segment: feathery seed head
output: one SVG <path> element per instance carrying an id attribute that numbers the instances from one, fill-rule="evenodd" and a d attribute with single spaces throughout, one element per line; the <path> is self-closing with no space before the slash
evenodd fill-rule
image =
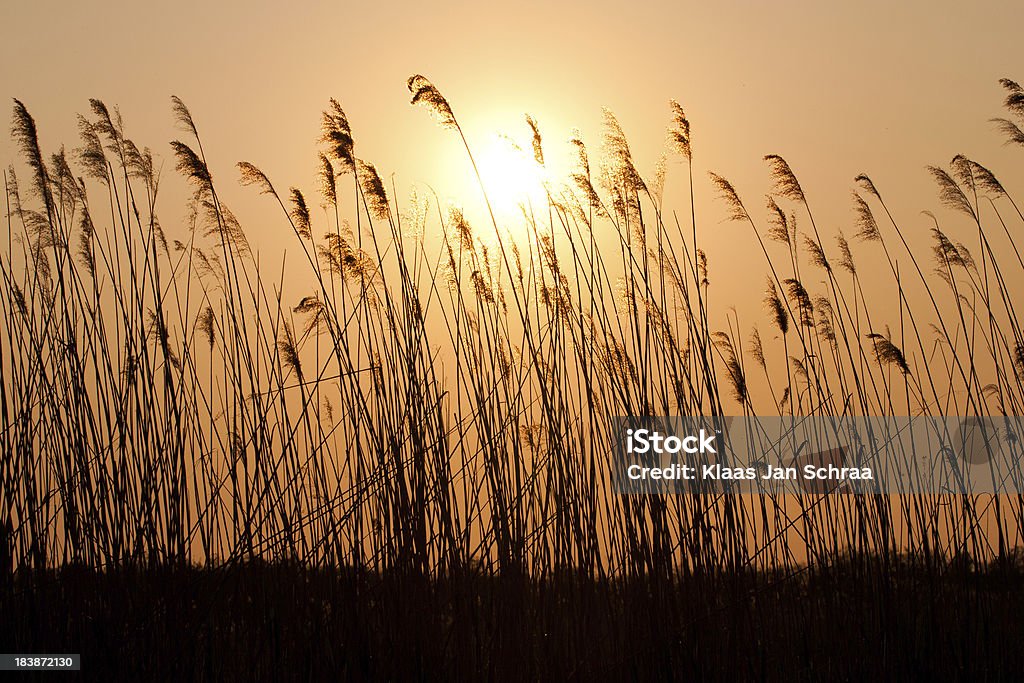
<path id="1" fill-rule="evenodd" d="M 435 86 L 426 77 L 417 74 L 410 77 L 407 81 L 408 90 L 412 94 L 411 105 L 422 104 L 433 113 L 442 127 L 453 128 L 457 127 L 457 123 L 449 103 Z"/>
<path id="2" fill-rule="evenodd" d="M 386 220 L 390 214 L 387 195 L 382 180 L 373 164 L 357 159 L 358 173 L 361 186 L 371 213 L 375 219 Z"/>
<path id="3" fill-rule="evenodd" d="M 329 206 L 337 206 L 336 178 L 332 164 L 326 155 L 321 152 L 318 155 L 319 163 L 318 176 L 320 192 Z"/>
<path id="4" fill-rule="evenodd" d="M 805 202 L 805 196 L 800 184 L 788 163 L 780 155 L 768 155 L 763 158 L 769 164 L 776 191 L 779 195 L 800 203 Z"/>
<path id="5" fill-rule="evenodd" d="M 863 241 L 877 241 L 881 239 L 881 235 L 879 231 L 878 226 L 869 205 L 857 192 L 852 192 L 856 217 L 855 223 L 857 230 L 855 237 Z"/>
<path id="6" fill-rule="evenodd" d="M 803 234 L 805 246 L 810 256 L 811 263 L 829 272 L 833 271 L 820 243 L 806 234 Z"/>
<path id="7" fill-rule="evenodd" d="M 688 160 L 692 160 L 692 155 L 690 125 L 682 107 L 677 101 L 673 99 L 669 102 L 672 113 L 672 122 L 668 131 L 669 144 L 671 149 L 684 157 Z"/>
<path id="8" fill-rule="evenodd" d="M 840 231 L 836 238 L 841 257 L 838 263 L 841 267 L 852 275 L 856 275 L 856 269 L 851 249 L 849 243 L 841 231 Z"/>
<path id="9" fill-rule="evenodd" d="M 783 335 L 787 334 L 789 327 L 789 319 L 787 311 L 779 295 L 774 283 L 769 278 L 767 282 L 766 296 L 764 302 L 776 326 Z"/>
<path id="10" fill-rule="evenodd" d="M 300 384 L 304 382 L 303 372 L 294 335 L 291 327 L 287 321 L 283 321 L 283 325 L 284 331 L 283 338 L 278 340 L 278 348 L 283 362 L 285 366 L 295 372 L 297 379 Z"/>
<path id="11" fill-rule="evenodd" d="M 1001 183 L 989 169 L 974 161 L 969 161 L 971 172 L 978 186 L 996 196 L 1004 196 L 1007 194 L 1005 189 Z"/>
<path id="12" fill-rule="evenodd" d="M 176 140 L 170 143 L 177 159 L 176 169 L 198 185 L 200 189 L 210 189 L 212 182 L 212 178 L 206 165 L 196 153 L 185 143 Z"/>
<path id="13" fill-rule="evenodd" d="M 1020 117 L 1024 118 L 1024 90 L 1017 82 L 1004 78 L 999 81 L 1007 92 L 1004 102 L 1004 106 L 1011 112 Z"/>
<path id="14" fill-rule="evenodd" d="M 188 131 L 192 133 L 193 137 L 198 138 L 198 132 L 191 114 L 187 107 L 180 98 L 176 96 L 172 96 L 172 110 L 175 118 L 179 125 Z M 96 106 L 97 100 L 92 100 L 94 111 L 96 110 Z M 109 116 L 106 116 L 107 120 L 109 120 Z"/>
<path id="15" fill-rule="evenodd" d="M 709 176 L 718 189 L 720 198 L 724 201 L 729 211 L 728 220 L 750 220 L 749 216 L 733 185 L 725 178 L 713 172 L 709 172 Z"/>
<path id="16" fill-rule="evenodd" d="M 767 197 L 767 207 L 769 214 L 769 228 L 766 236 L 774 241 L 781 242 L 786 244 L 790 243 L 789 225 L 785 213 L 778 205 L 773 197 L 769 195 Z"/>
<path id="17" fill-rule="evenodd" d="M 208 305 L 200 314 L 197 325 L 199 330 L 204 336 L 211 351 L 215 340 L 215 317 L 212 307 Z"/>
<path id="18" fill-rule="evenodd" d="M 859 174 L 854 179 L 857 184 L 865 191 L 879 199 L 880 199 L 880 195 L 877 190 L 872 180 L 865 174 Z"/>
<path id="19" fill-rule="evenodd" d="M 760 336 L 758 328 L 755 326 L 752 331 L 750 339 L 751 353 L 755 361 L 764 369 L 766 369 L 766 364 L 761 336 Z"/>
<path id="20" fill-rule="evenodd" d="M 236 164 L 240 172 L 240 183 L 244 186 L 256 186 L 261 194 L 270 194 L 276 197 L 277 195 L 271 183 L 265 174 L 259 169 L 249 162 L 241 161 Z"/>
<path id="21" fill-rule="evenodd" d="M 953 178 L 944 169 L 934 166 L 928 166 L 927 168 L 939 186 L 939 195 L 942 203 L 949 208 L 964 213 L 972 218 L 977 219 L 975 211 L 964 192 Z"/>
<path id="22" fill-rule="evenodd" d="M 542 145 L 542 138 L 537 124 L 534 118 L 528 114 L 525 117 L 526 121 L 532 132 L 532 146 L 534 158 L 538 165 L 544 166 L 544 157 Z"/>
<path id="23" fill-rule="evenodd" d="M 869 333 L 865 337 L 873 342 L 876 359 L 880 365 L 893 364 L 905 375 L 910 374 L 909 367 L 901 350 L 890 341 L 886 336 L 876 333 Z"/>
<path id="24" fill-rule="evenodd" d="M 86 176 L 96 179 L 105 184 L 109 181 L 107 163 L 103 147 L 95 128 L 84 116 L 78 114 L 78 125 L 80 136 L 83 142 L 83 146 L 75 150 L 79 162 L 85 169 Z"/>
<path id="25" fill-rule="evenodd" d="M 290 192 L 291 207 L 289 214 L 300 237 L 310 240 L 312 239 L 310 214 L 308 206 L 302 193 L 297 188 L 291 187 Z"/>
<path id="26" fill-rule="evenodd" d="M 794 278 L 789 278 L 782 281 L 785 287 L 789 298 L 795 303 L 799 320 L 799 324 L 808 327 L 813 327 L 813 305 L 810 297 L 806 289 L 798 279 Z"/>
<path id="27" fill-rule="evenodd" d="M 1024 131 L 1014 122 L 1008 119 L 1002 118 L 994 118 L 989 121 L 995 124 L 998 129 L 1006 138 L 1005 144 L 1015 144 L 1024 145 Z"/>
<path id="28" fill-rule="evenodd" d="M 337 100 L 331 98 L 329 102 L 329 108 L 322 113 L 321 134 L 319 141 L 327 146 L 328 152 L 338 164 L 341 173 L 355 170 L 354 140 L 348 119 Z"/>

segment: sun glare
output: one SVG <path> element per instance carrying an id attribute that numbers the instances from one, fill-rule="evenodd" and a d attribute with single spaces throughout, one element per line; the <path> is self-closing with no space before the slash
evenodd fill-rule
<path id="1" fill-rule="evenodd" d="M 531 206 L 535 209 L 544 202 L 543 169 L 534 159 L 533 154 L 505 136 L 494 134 L 481 146 L 478 161 L 478 165 L 482 181 L 495 211 L 507 216 L 521 213 L 520 206 Z"/>

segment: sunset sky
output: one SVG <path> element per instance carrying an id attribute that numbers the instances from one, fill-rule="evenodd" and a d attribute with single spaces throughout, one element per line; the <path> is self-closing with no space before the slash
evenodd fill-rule
<path id="1" fill-rule="evenodd" d="M 179 213 L 184 184 L 175 176 L 168 141 L 183 134 L 174 128 L 168 97 L 178 95 L 189 105 L 200 128 L 214 175 L 245 224 L 258 227 L 264 205 L 236 184 L 236 160 L 256 162 L 279 186 L 297 185 L 312 191 L 319 114 L 331 96 L 338 99 L 352 122 L 358 155 L 376 164 L 385 179 L 394 173 L 401 201 L 413 184 L 430 184 L 445 201 L 472 191 L 468 166 L 455 140 L 409 102 L 404 80 L 413 73 L 427 74 L 449 98 L 483 164 L 502 164 L 490 152 L 497 131 L 528 144 L 525 112 L 539 121 L 549 158 L 556 167 L 572 128 L 579 128 L 597 156 L 603 106 L 617 114 L 643 173 L 651 175 L 662 147 L 670 97 L 680 101 L 692 123 L 699 209 L 705 230 L 716 231 L 724 215 L 704 172 L 713 169 L 731 179 L 752 211 L 761 212 L 770 183 L 761 156 L 783 154 L 798 174 L 823 225 L 849 228 L 852 177 L 866 171 L 908 218 L 938 206 L 933 185 L 924 168 L 963 153 L 989 166 L 1007 185 L 1019 187 L 1019 151 L 1005 147 L 988 119 L 1002 114 L 999 77 L 1024 79 L 1019 40 L 1024 8 L 1019 2 L 678 2 L 358 3 L 205 3 L 189 0 L 158 7 L 131 2 L 21 3 L 7 7 L 0 31 L 0 93 L 23 100 L 38 121 L 45 150 L 78 146 L 74 113 L 87 111 L 89 96 L 120 107 L 130 136 L 165 159 L 163 215 Z M 5 166 L 14 159 L 6 138 L 0 147 Z"/>

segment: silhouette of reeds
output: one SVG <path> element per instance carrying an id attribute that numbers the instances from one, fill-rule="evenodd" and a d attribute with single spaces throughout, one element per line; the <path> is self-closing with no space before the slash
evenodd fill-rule
<path id="1" fill-rule="evenodd" d="M 241 183 L 265 194 L 300 247 L 299 262 L 269 263 L 221 197 L 191 112 L 175 97 L 171 106 L 185 138 L 170 143 L 176 170 L 193 187 L 187 223 L 165 233 L 156 215 L 158 180 L 152 153 L 129 140 L 120 116 L 95 99 L 79 122 L 81 148 L 45 157 L 32 115 L 15 99 L 12 132 L 29 178 L 21 185 L 13 167 L 4 173 L 8 246 L 0 262 L 3 356 L 0 365 L 0 570 L 12 623 L 28 629 L 24 577 L 80 565 L 102 572 L 69 579 L 61 599 L 80 605 L 75 581 L 145 583 L 143 569 L 177 571 L 172 580 L 205 587 L 209 611 L 237 594 L 217 592 L 248 566 L 253 581 L 287 582 L 303 576 L 325 604 L 354 604 L 351 620 L 321 606 L 306 606 L 355 652 L 409 635 L 418 658 L 407 664 L 360 661 L 347 671 L 392 677 L 436 665 L 456 678 L 483 672 L 508 677 L 513 644 L 529 643 L 528 678 L 554 659 L 540 634 L 577 644 L 633 629 L 654 648 L 671 642 L 641 627 L 649 611 L 671 605 L 656 623 L 706 646 L 693 624 L 735 625 L 748 608 L 796 639 L 804 616 L 786 600 L 830 575 L 897 592 L 964 599 L 947 581 L 970 568 L 978 577 L 1012 576 L 1019 600 L 1019 545 L 1024 498 L 956 493 L 909 496 L 843 496 L 805 490 L 742 496 L 706 491 L 677 496 L 618 496 L 608 483 L 616 415 L 1020 415 L 1024 409 L 1024 338 L 1014 306 L 1024 267 L 1015 237 L 1024 219 L 1011 194 L 989 169 L 963 156 L 929 169 L 942 204 L 970 223 L 970 248 L 935 220 L 931 252 L 908 235 L 868 176 L 857 176 L 850 244 L 842 232 L 824 241 L 797 176 L 781 155 L 765 156 L 773 183 L 764 228 L 725 176 L 709 174 L 731 220 L 747 224 L 765 259 L 767 291 L 751 286 L 751 300 L 763 300 L 767 321 L 745 329 L 710 299 L 715 261 L 698 241 L 705 219 L 695 214 L 691 125 L 679 103 L 670 104 L 669 152 L 684 160 L 691 225 L 687 231 L 661 207 L 665 176 L 644 180 L 617 119 L 605 111 L 604 159 L 594 167 L 581 138 L 571 140 L 578 166 L 564 184 L 547 183 L 547 206 L 528 211 L 513 237 L 479 185 L 492 225 L 482 232 L 461 213 L 416 199 L 404 213 L 373 164 L 356 156 L 353 129 L 336 99 L 324 111 L 316 160 L 323 213 L 316 213 L 298 187 L 280 196 L 266 173 L 247 161 L 238 163 Z M 419 74 L 407 82 L 413 105 L 424 105 L 477 165 L 454 110 L 435 85 Z M 367 613 L 388 593 L 425 608 L 423 620 L 399 629 Z M 608 651 L 565 677 L 630 671 Z M 864 292 L 864 265 L 894 293 L 888 307 Z M 1021 86 L 1004 79 L 1008 115 L 1024 121 Z M 545 159 L 539 124 L 527 116 L 534 163 Z M 840 613 L 832 600 L 817 593 L 809 619 Z M 882 604 L 867 600 L 857 619 L 896 618 Z M 994 119 L 1007 140 L 1024 144 L 1018 122 Z M 580 614 L 622 626 L 570 625 Z M 970 638 L 1005 617 L 969 623 Z M 652 658 L 648 674 L 684 660 Z M 720 605 L 707 596 L 706 585 L 726 591 Z M 440 240 L 423 236 L 435 213 Z M 1004 614 L 985 593 L 986 615 Z M 482 598 L 494 614 L 473 610 Z"/>

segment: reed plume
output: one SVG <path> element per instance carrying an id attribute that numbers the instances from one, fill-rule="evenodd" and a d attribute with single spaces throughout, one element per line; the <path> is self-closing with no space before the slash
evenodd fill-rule
<path id="1" fill-rule="evenodd" d="M 354 140 L 348 119 L 337 100 L 331 98 L 329 102 L 329 108 L 322 113 L 320 142 L 326 146 L 335 163 L 339 165 L 341 173 L 355 171 Z"/>
<path id="2" fill-rule="evenodd" d="M 407 88 L 412 95 L 411 104 L 422 104 L 428 108 L 442 127 L 455 128 L 457 124 L 449 103 L 431 81 L 425 77 L 417 74 L 410 77 L 407 81 Z"/>
<path id="3" fill-rule="evenodd" d="M 713 172 L 708 172 L 713 183 L 717 188 L 719 193 L 719 197 L 723 200 L 729 210 L 728 220 L 737 221 L 749 221 L 750 217 L 732 184 L 725 178 Z"/>
<path id="4" fill-rule="evenodd" d="M 768 278 L 766 292 L 764 303 L 771 317 L 777 328 L 783 335 L 787 334 L 789 327 L 789 317 L 785 306 L 780 298 L 774 282 Z"/>
<path id="5" fill-rule="evenodd" d="M 672 120 L 668 132 L 669 145 L 672 150 L 685 158 L 689 161 L 692 160 L 692 155 L 690 125 L 682 107 L 675 99 L 669 101 L 672 116 Z"/>
<path id="6" fill-rule="evenodd" d="M 781 156 L 772 154 L 764 157 L 770 168 L 771 177 L 775 185 L 775 190 L 779 195 L 800 203 L 805 202 L 805 196 L 801 186 L 789 165 Z"/>
<path id="7" fill-rule="evenodd" d="M 876 359 L 881 365 L 891 364 L 896 365 L 899 370 L 905 375 L 910 374 L 910 370 L 902 351 L 885 336 L 877 333 L 868 333 L 865 337 L 873 342 Z"/>

